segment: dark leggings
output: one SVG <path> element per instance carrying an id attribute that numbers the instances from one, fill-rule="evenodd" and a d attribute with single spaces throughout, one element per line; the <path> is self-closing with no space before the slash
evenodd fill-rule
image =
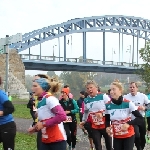
<path id="1" fill-rule="evenodd" d="M 37 150 L 41 150 L 40 149 L 42 142 L 42 133 L 40 129 L 37 133 Z"/>
<path id="2" fill-rule="evenodd" d="M 36 111 L 30 110 L 30 113 L 33 120 L 33 122 L 32 126 L 35 125 L 35 121 L 36 119 L 35 115 Z"/>
<path id="3" fill-rule="evenodd" d="M 16 130 L 16 126 L 15 122 L 11 122 L 1 125 L 0 126 L 0 142 L 4 143 L 3 144 L 3 150 L 7 150 L 9 149 L 14 150 L 15 148 L 15 142 Z"/>
<path id="4" fill-rule="evenodd" d="M 133 150 L 134 146 L 135 135 L 134 137 L 134 135 L 128 138 L 114 138 L 114 150 Z"/>
<path id="5" fill-rule="evenodd" d="M 135 137 L 135 145 L 137 149 L 138 150 L 140 150 L 140 148 L 144 149 L 146 142 L 145 136 L 146 134 L 146 123 L 144 117 L 143 120 L 141 124 L 137 126 L 138 125 L 134 125 Z"/>
<path id="6" fill-rule="evenodd" d="M 67 142 L 69 146 L 72 146 L 72 148 L 75 148 L 76 144 L 76 138 L 77 126 L 77 122 L 76 121 L 72 121 L 74 122 L 64 123 L 64 128 L 66 132 L 67 138 Z"/>
<path id="7" fill-rule="evenodd" d="M 84 125 L 85 131 L 86 129 L 88 133 L 88 137 L 91 138 L 92 138 L 92 131 L 91 124 L 88 122 L 87 121 Z"/>
<path id="8" fill-rule="evenodd" d="M 66 141 L 61 141 L 59 142 L 52 143 L 44 144 L 46 143 L 41 143 L 41 147 L 40 150 L 66 150 Z"/>
<path id="9" fill-rule="evenodd" d="M 150 117 L 147 117 L 147 123 L 148 127 L 147 130 L 150 131 Z"/>
<path id="10" fill-rule="evenodd" d="M 93 129 L 92 127 L 92 132 L 93 142 L 95 146 L 95 149 L 98 150 L 102 150 L 102 146 L 101 141 L 102 136 L 103 136 L 105 140 L 106 148 L 108 150 L 112 150 L 111 138 L 110 137 L 106 132 L 106 129 Z"/>

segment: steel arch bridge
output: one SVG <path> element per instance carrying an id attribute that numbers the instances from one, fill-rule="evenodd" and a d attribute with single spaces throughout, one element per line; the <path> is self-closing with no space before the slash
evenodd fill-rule
<path id="1" fill-rule="evenodd" d="M 64 37 L 64 61 L 66 61 L 66 35 L 72 34 L 75 33 L 83 33 L 83 62 L 85 62 L 86 58 L 86 32 L 103 32 L 103 62 L 105 62 L 105 33 L 108 32 L 119 33 L 119 39 L 121 33 L 124 34 L 133 36 L 133 46 L 134 44 L 134 37 L 137 37 L 137 53 L 138 51 L 138 39 L 141 38 L 145 40 L 150 40 L 150 20 L 145 19 L 137 17 L 130 16 L 114 15 L 109 15 L 105 16 L 97 16 L 81 18 L 76 18 L 60 24 L 53 25 L 27 33 L 24 34 L 22 42 L 11 45 L 11 49 L 12 48 L 18 49 L 18 52 L 20 52 L 27 49 L 32 47 L 33 46 L 40 44 L 49 40 L 56 39 L 54 38 Z M 138 52 L 137 54 L 137 64 L 138 62 Z M 133 57 L 132 64 L 133 66 L 134 59 Z M 119 54 L 120 52 L 120 46 L 119 48 Z M 134 45 L 133 47 L 133 52 L 134 50 Z"/>

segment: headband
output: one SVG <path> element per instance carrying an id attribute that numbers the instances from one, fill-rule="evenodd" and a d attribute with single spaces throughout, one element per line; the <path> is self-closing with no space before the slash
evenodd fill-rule
<path id="1" fill-rule="evenodd" d="M 35 82 L 37 82 L 44 91 L 48 91 L 51 87 L 45 78 L 38 78 L 40 79 L 36 79 Z"/>

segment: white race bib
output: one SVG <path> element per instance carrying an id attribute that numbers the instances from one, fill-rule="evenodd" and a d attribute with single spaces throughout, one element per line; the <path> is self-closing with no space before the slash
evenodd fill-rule
<path id="1" fill-rule="evenodd" d="M 67 116 L 67 118 L 65 122 L 72 122 L 72 117 L 71 116 Z"/>

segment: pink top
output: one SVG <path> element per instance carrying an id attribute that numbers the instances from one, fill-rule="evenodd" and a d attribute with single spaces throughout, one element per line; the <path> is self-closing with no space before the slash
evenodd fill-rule
<path id="1" fill-rule="evenodd" d="M 55 115 L 55 117 L 51 118 L 46 121 L 46 125 L 47 127 L 52 126 L 56 124 L 60 124 L 62 122 L 66 120 L 66 114 L 64 110 L 61 105 L 57 105 L 57 106 L 51 109 L 51 110 Z"/>

